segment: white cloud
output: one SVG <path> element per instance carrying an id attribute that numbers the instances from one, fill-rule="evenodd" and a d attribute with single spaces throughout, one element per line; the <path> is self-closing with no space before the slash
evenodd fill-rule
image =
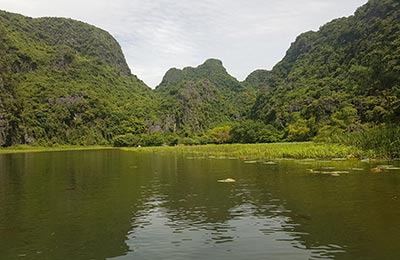
<path id="1" fill-rule="evenodd" d="M 299 33 L 310 30 L 316 30 L 325 23 L 336 18 L 350 15 L 367 0 L 216 0 L 154 0 L 150 1 L 138 0 L 22 0 L 0 0 L 0 9 L 15 12 L 34 17 L 45 16 L 56 16 L 69 17 L 90 23 L 109 31 L 120 42 L 132 72 L 152 87 L 157 85 L 166 71 L 171 67 L 195 66 L 210 57 L 220 58 L 229 71 L 239 79 L 243 79 L 256 68 L 270 68 L 282 58 L 290 44 Z"/>

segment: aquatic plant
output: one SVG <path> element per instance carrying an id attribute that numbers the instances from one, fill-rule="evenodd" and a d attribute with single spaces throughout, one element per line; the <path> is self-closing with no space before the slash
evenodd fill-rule
<path id="1" fill-rule="evenodd" d="M 171 152 L 187 154 L 188 156 L 205 157 L 212 156 L 216 158 L 221 157 L 233 157 L 243 159 L 263 159 L 286 158 L 294 158 L 298 159 L 309 158 L 348 158 L 361 157 L 365 156 L 365 152 L 355 147 L 336 144 L 326 144 L 310 142 L 304 142 L 300 143 L 282 143 L 260 144 L 234 144 L 214 145 L 190 146 L 162 147 L 125 148 L 122 150 L 129 151 L 163 153 L 171 153 Z"/>

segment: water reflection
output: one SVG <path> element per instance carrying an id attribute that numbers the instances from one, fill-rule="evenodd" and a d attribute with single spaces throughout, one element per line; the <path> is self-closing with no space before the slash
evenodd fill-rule
<path id="1" fill-rule="evenodd" d="M 344 252 L 342 247 L 338 245 L 317 246 L 309 249 L 301 237 L 309 233 L 296 230 L 299 225 L 293 217 L 306 217 L 293 215 L 281 200 L 273 197 L 271 191 L 260 186 L 252 177 L 260 180 L 260 176 L 254 175 L 249 175 L 249 168 L 239 161 L 226 160 L 222 161 L 212 160 L 188 160 L 182 157 L 162 157 L 153 155 L 152 160 L 157 167 L 152 168 L 153 179 L 144 190 L 142 208 L 135 213 L 132 229 L 128 238 L 127 243 L 131 251 L 125 256 L 115 259 L 125 259 L 140 258 L 150 254 L 153 259 L 229 259 L 259 259 L 269 255 L 273 259 L 333 259 L 337 253 Z M 233 184 L 222 184 L 217 182 L 218 179 L 234 176 L 240 178 L 240 182 Z M 276 166 L 277 172 L 268 172 L 273 181 L 275 175 L 286 171 Z"/>
<path id="2" fill-rule="evenodd" d="M 140 192 L 134 189 L 128 190 L 129 185 L 126 176 L 120 174 L 126 170 L 124 164 L 119 164 L 119 154 L 104 152 L 76 152 L 54 153 L 23 154 L 0 156 L 1 174 L 0 185 L 1 189 L 0 198 L 0 259 L 7 259 L 60 259 L 104 259 L 108 257 L 122 255 L 129 249 L 125 243 L 127 233 L 131 228 L 131 213 L 135 208 Z"/>
<path id="3" fill-rule="evenodd" d="M 329 162 L 285 161 L 274 164 L 246 164 L 239 160 L 190 159 L 180 155 L 162 155 L 108 150 L 110 151 L 94 151 L 4 155 L 0 156 L 0 259 L 196 259 L 397 259 L 400 243 L 397 239 L 400 229 L 400 218 L 400 175 L 394 171 L 375 174 L 368 170 L 376 166 L 357 163 Z M 348 173 L 336 178 L 328 174 L 315 174 L 332 169 Z M 217 179 L 235 178 L 237 183 L 218 183 Z"/>

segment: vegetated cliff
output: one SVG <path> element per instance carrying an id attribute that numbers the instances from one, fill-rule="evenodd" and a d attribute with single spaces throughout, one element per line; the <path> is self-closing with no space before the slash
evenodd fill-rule
<path id="1" fill-rule="evenodd" d="M 271 79 L 272 74 L 271 71 L 267 70 L 258 69 L 253 72 L 247 76 L 247 77 L 243 83 L 248 84 L 259 90 L 268 91 L 270 90 L 272 84 Z"/>
<path id="2" fill-rule="evenodd" d="M 260 120 L 278 127 L 287 131 L 289 140 L 306 140 L 317 134 L 328 134 L 335 130 L 351 131 L 361 127 L 384 123 L 393 123 L 398 124 L 400 120 L 400 0 L 370 0 L 367 4 L 359 8 L 354 15 L 347 18 L 337 19 L 321 27 L 318 32 L 308 32 L 299 36 L 287 52 L 285 57 L 273 69 L 269 76 L 268 85 L 272 90 L 261 93 L 258 97 L 252 112 L 253 119 Z"/>
<path id="3" fill-rule="evenodd" d="M 352 16 L 335 20 L 321 27 L 318 32 L 308 32 L 299 36 L 287 52 L 285 57 L 271 71 L 258 70 L 250 74 L 243 83 L 228 74 L 220 60 L 210 59 L 196 68 L 171 69 L 166 73 L 160 85 L 153 91 L 135 76 L 131 74 L 119 45 L 111 35 L 104 31 L 88 24 L 64 18 L 32 18 L 0 11 L 0 146 L 6 146 L 23 143 L 48 145 L 57 144 L 74 144 L 157 145 L 165 143 L 177 144 L 177 137 L 199 137 L 202 142 L 273 142 L 283 140 L 299 141 L 308 140 L 315 136 L 326 136 L 336 132 L 349 132 L 383 123 L 399 125 L 400 119 L 400 0 L 371 0 Z"/>
<path id="4" fill-rule="evenodd" d="M 149 88 L 135 76 L 131 74 L 119 45 L 109 33 L 85 23 L 63 18 L 38 18 L 34 19 L 20 15 L 0 11 L 0 145 L 5 146 L 24 143 L 34 143 L 49 145 L 54 143 L 65 144 L 95 144 L 108 143 L 116 135 L 127 132 L 138 133 L 145 132 L 147 127 L 146 120 L 148 110 L 152 108 L 154 96 Z"/>
<path id="5" fill-rule="evenodd" d="M 246 117 L 248 112 L 255 100 L 256 92 L 256 88 L 249 84 L 243 84 L 229 74 L 228 73 L 220 60 L 213 59 L 209 59 L 199 66 L 195 68 L 187 67 L 181 70 L 174 68 L 169 70 L 165 75 L 160 85 L 155 89 L 163 98 L 162 111 L 165 111 L 165 116 L 162 120 L 161 125 L 167 131 L 187 130 L 195 132 L 207 130 L 220 124 L 240 120 Z"/>

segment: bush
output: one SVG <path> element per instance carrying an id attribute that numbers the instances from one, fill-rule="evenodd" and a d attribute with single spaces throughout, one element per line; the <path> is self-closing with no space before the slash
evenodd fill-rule
<path id="1" fill-rule="evenodd" d="M 138 146 L 139 144 L 140 138 L 130 133 L 128 134 L 115 136 L 113 139 L 113 146 L 116 147 L 129 147 Z"/>
<path id="2" fill-rule="evenodd" d="M 257 122 L 249 120 L 244 121 L 244 122 L 234 125 L 231 130 L 231 141 L 234 143 L 266 143 L 277 142 L 282 140 L 282 134 L 275 128 L 271 125 L 266 125 L 261 122 Z"/>
<path id="3" fill-rule="evenodd" d="M 180 139 L 179 140 L 179 144 L 188 145 L 200 145 L 201 143 L 200 139 L 197 137 L 184 137 Z"/>
<path id="4" fill-rule="evenodd" d="M 211 142 L 211 143 L 218 144 L 222 144 L 231 142 L 232 137 L 231 134 L 232 127 L 230 126 L 219 126 L 221 127 L 216 127 L 208 131 L 207 134 L 208 135 Z"/>
<path id="5" fill-rule="evenodd" d="M 142 134 L 141 145 L 146 146 L 160 146 L 164 144 L 165 144 L 165 139 L 163 135 L 159 133 L 154 133 L 149 135 L 145 134 L 143 136 Z"/>
<path id="6" fill-rule="evenodd" d="M 302 119 L 298 119 L 295 123 L 289 125 L 288 128 L 288 140 L 293 141 L 308 141 L 310 137 L 311 133 L 311 129 L 309 128 L 307 124 L 307 120 Z"/>

